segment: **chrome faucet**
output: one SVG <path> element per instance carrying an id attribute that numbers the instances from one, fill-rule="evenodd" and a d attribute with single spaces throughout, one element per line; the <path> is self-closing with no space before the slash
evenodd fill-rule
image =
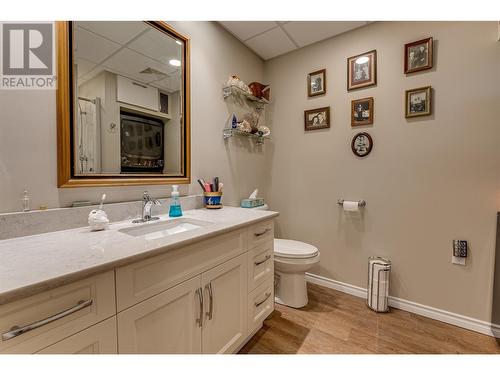
<path id="1" fill-rule="evenodd" d="M 160 201 L 157 200 L 152 198 L 146 190 L 145 192 L 144 190 L 142 204 L 143 202 L 142 209 L 142 218 L 140 219 L 133 220 L 133 223 L 140 223 L 147 222 L 160 219 L 158 218 L 160 217 L 152 217 L 151 214 L 151 209 L 153 204 L 156 205 L 161 205 Z"/>

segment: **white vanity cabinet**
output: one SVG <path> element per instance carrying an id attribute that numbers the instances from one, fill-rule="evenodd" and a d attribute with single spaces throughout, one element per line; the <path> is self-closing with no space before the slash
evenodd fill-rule
<path id="1" fill-rule="evenodd" d="M 113 270 L 104 273 L 9 303 L 0 306 L 0 353 L 34 353 L 73 335 L 106 319 L 116 315 L 114 276 Z M 95 340 L 99 341 L 97 335 Z"/>
<path id="2" fill-rule="evenodd" d="M 198 317 L 203 318 L 203 307 L 201 303 L 201 276 L 197 276 L 144 301 L 118 314 L 118 342 L 119 352 L 128 354 L 135 353 L 147 354 L 158 353 L 184 354 L 191 353 L 197 354 L 201 353 L 201 334 L 202 326 Z"/>
<path id="3" fill-rule="evenodd" d="M 100 323 L 99 323 L 58 342 L 42 350 L 37 352 L 37 354 L 117 354 L 117 340 L 116 317 L 114 316 Z"/>
<path id="4" fill-rule="evenodd" d="M 120 353 L 151 354 L 149 353 L 168 354 L 230 353 L 236 350 L 246 337 L 247 331 L 247 287 L 246 254 L 243 254 L 199 275 L 131 307 L 118 314 L 118 347 Z"/>
<path id="5" fill-rule="evenodd" d="M 178 247 L 97 275 L 0 306 L 0 353 L 70 353 L 101 354 L 124 353 L 194 353 L 233 353 L 238 351 L 262 325 L 263 320 L 273 311 L 273 272 L 273 221 L 268 220 L 227 232 L 187 245 Z"/>
<path id="6" fill-rule="evenodd" d="M 209 354 L 224 353 L 232 353 L 243 343 L 247 336 L 247 304 L 248 300 L 247 283 L 247 255 L 246 253 L 206 272 L 201 276 L 205 294 L 204 301 L 205 310 L 202 334 L 202 351 Z"/>

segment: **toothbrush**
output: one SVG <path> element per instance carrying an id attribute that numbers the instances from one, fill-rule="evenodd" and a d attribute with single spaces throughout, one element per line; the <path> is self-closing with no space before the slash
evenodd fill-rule
<path id="1" fill-rule="evenodd" d="M 221 192 L 222 192 L 223 184 L 222 182 L 218 184 L 219 186 L 218 187 L 218 191 Z"/>
<path id="2" fill-rule="evenodd" d="M 106 198 L 106 194 L 102 194 L 101 201 L 99 208 L 99 210 L 102 210 L 103 208 L 104 201 Z"/>
<path id="3" fill-rule="evenodd" d="M 205 191 L 205 188 L 203 179 L 199 179 L 197 180 L 200 185 L 201 186 L 203 191 Z"/>

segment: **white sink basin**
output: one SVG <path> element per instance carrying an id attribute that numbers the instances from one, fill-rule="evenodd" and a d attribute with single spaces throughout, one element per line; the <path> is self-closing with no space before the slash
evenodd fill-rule
<path id="1" fill-rule="evenodd" d="M 205 221 L 186 218 L 181 218 L 165 221 L 155 222 L 137 225 L 130 227 L 124 228 L 118 231 L 135 237 L 143 237 L 148 240 L 160 239 L 161 238 L 208 226 L 213 224 L 213 223 Z"/>

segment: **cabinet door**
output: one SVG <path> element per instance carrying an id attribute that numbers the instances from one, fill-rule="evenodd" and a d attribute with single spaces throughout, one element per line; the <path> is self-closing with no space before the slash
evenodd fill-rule
<path id="1" fill-rule="evenodd" d="M 157 88 L 133 81 L 118 75 L 117 78 L 117 101 L 131 104 L 137 106 L 157 111 L 159 110 L 159 93 Z"/>
<path id="2" fill-rule="evenodd" d="M 201 282 L 201 276 L 197 276 L 125 310 L 118 314 L 118 347 L 119 353 L 137 353 L 146 354 L 159 353 L 163 354 L 178 353 L 201 353 L 201 326 L 199 318 L 203 313 Z"/>
<path id="3" fill-rule="evenodd" d="M 202 338 L 202 347 L 203 353 L 233 353 L 245 339 L 247 334 L 247 254 L 245 253 L 202 274 L 202 284 L 204 289 L 205 315 Z"/>
<path id="4" fill-rule="evenodd" d="M 117 354 L 117 343 L 116 320 L 115 316 L 82 331 L 46 348 L 38 352 L 40 354 Z"/>

